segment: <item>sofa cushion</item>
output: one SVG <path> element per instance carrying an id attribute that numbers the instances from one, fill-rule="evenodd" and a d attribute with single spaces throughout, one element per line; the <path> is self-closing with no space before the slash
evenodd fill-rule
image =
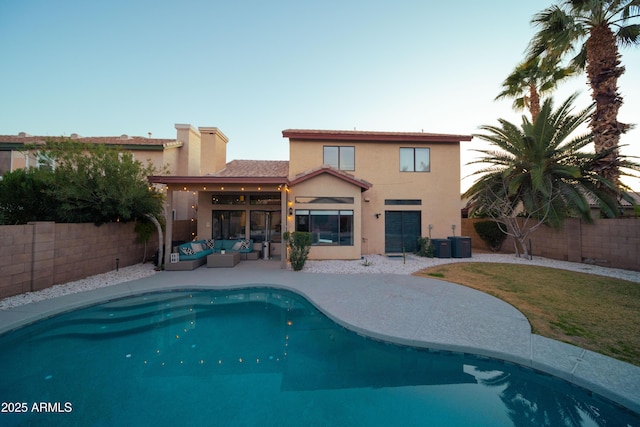
<path id="1" fill-rule="evenodd" d="M 222 250 L 233 252 L 251 252 L 253 249 L 253 239 L 216 239 L 215 242 L 215 246 L 211 251 L 218 253 Z"/>
<path id="2" fill-rule="evenodd" d="M 180 261 L 193 260 L 203 258 L 213 253 L 213 249 L 207 247 L 204 240 L 197 240 L 199 241 L 188 242 L 178 246 L 178 252 L 180 255 Z"/>
<path id="3" fill-rule="evenodd" d="M 192 255 L 195 253 L 192 248 L 191 246 L 180 246 L 179 249 L 181 254 L 188 255 Z"/>
<path id="4" fill-rule="evenodd" d="M 233 247 L 236 241 L 237 240 L 222 240 L 220 249 L 231 250 Z"/>

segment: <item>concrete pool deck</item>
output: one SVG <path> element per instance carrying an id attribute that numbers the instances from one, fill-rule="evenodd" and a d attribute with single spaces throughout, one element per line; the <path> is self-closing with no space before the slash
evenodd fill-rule
<path id="1" fill-rule="evenodd" d="M 328 274 L 297 272 L 281 269 L 279 261 L 260 261 L 240 262 L 235 268 L 219 269 L 198 268 L 192 271 L 164 271 L 148 277 L 119 284 L 32 303 L 0 311 L 0 334 L 28 323 L 60 313 L 107 300 L 148 292 L 178 289 L 202 289 L 265 286 L 292 290 L 304 296 L 328 316 L 340 324 L 358 333 L 382 340 L 422 347 L 466 353 L 501 359 L 552 374 L 604 396 L 640 414 L 640 367 L 625 363 L 600 354 L 533 334 L 526 318 L 512 306 L 496 298 L 469 288 L 435 279 L 395 274 Z"/>

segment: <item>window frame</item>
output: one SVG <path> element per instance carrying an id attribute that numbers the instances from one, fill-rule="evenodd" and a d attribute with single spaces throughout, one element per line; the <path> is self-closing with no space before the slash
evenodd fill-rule
<path id="1" fill-rule="evenodd" d="M 6 150 L 2 149 L 4 150 L 0 150 L 0 181 L 4 173 L 12 171 L 13 151 L 11 150 Z"/>
<path id="2" fill-rule="evenodd" d="M 348 146 L 328 145 L 324 145 L 323 148 L 323 164 L 325 164 L 343 171 L 355 171 L 355 146 Z M 332 162 L 327 162 L 327 149 L 337 149 L 337 164 L 333 164 Z M 347 152 L 349 148 L 351 152 L 351 157 L 352 161 L 351 164 L 344 164 L 343 159 L 348 157 Z"/>
<path id="3" fill-rule="evenodd" d="M 400 172 L 430 172 L 431 164 L 430 147 L 400 147 L 399 156 L 399 168 Z M 418 170 L 416 167 L 418 157 L 416 152 L 423 151 L 427 153 L 427 164 L 425 169 Z M 412 157 L 412 165 L 406 165 L 409 169 L 403 169 L 404 164 L 403 163 L 403 150 L 411 150 L 412 152 L 411 159 Z"/>
<path id="4" fill-rule="evenodd" d="M 55 171 L 56 167 L 56 159 L 54 155 L 50 153 L 43 151 L 38 151 L 34 157 L 35 157 L 36 168 L 46 170 Z"/>
<path id="5" fill-rule="evenodd" d="M 346 210 L 330 209 L 326 210 L 310 209 L 297 209 L 295 212 L 295 218 L 294 225 L 296 231 L 310 232 L 313 235 L 312 246 L 354 246 L 354 219 L 355 215 L 353 210 Z M 323 234 L 335 235 L 335 241 L 326 239 Z M 328 223 L 333 223 L 334 227 L 330 228 L 325 228 Z M 318 226 L 315 232 L 314 225 Z"/>

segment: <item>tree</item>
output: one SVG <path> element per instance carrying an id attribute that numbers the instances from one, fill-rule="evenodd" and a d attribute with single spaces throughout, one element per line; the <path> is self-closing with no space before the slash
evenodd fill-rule
<path id="1" fill-rule="evenodd" d="M 529 57 L 536 57 L 542 55 L 560 58 L 577 52 L 571 60 L 571 65 L 579 69 L 586 69 L 592 97 L 595 103 L 595 108 L 590 125 L 593 133 L 593 139 L 596 153 L 608 153 L 598 163 L 593 165 L 594 169 L 614 185 L 611 192 L 614 197 L 619 187 L 620 167 L 620 159 L 618 150 L 620 137 L 630 126 L 617 121 L 618 111 L 622 103 L 622 98 L 618 92 L 617 81 L 625 69 L 621 65 L 618 45 L 640 45 L 640 24 L 630 22 L 640 17 L 640 0 L 564 0 L 558 5 L 554 5 L 535 15 L 531 21 L 540 28 L 529 45 Z"/>
<path id="2" fill-rule="evenodd" d="M 50 221 L 55 220 L 55 211 L 51 208 L 56 205 L 54 200 L 51 196 L 51 191 L 53 184 L 53 177 L 51 171 L 38 169 L 17 169 L 17 170 L 5 173 L 0 182 L 0 224 L 14 225 L 19 224 L 25 224 L 30 221 Z"/>
<path id="3" fill-rule="evenodd" d="M 530 233 L 543 224 L 559 228 L 567 217 L 578 216 L 590 222 L 590 200 L 596 201 L 606 216 L 616 216 L 617 202 L 602 188 L 611 188 L 613 184 L 590 169 L 608 152 L 598 154 L 582 151 L 592 140 L 592 134 L 573 136 L 575 130 L 588 121 L 594 107 L 586 108 L 574 114 L 572 104 L 577 96 L 573 94 L 557 110 L 553 110 L 553 99 L 547 99 L 534 123 L 523 115 L 521 128 L 503 119 L 499 120 L 501 126 L 480 126 L 487 134 L 474 135 L 489 142 L 498 149 L 476 150 L 484 156 L 470 163 L 482 163 L 491 165 L 475 173 L 482 175 L 463 196 L 470 199 L 471 215 L 480 210 L 503 226 L 503 231 L 519 242 L 523 253 L 527 254 L 526 239 Z M 640 166 L 625 160 L 624 166 L 637 170 Z"/>
<path id="4" fill-rule="evenodd" d="M 147 177 L 156 173 L 151 165 L 144 166 L 141 162 L 134 160 L 131 153 L 117 148 L 98 144 L 86 144 L 65 140 L 60 141 L 48 141 L 44 146 L 38 147 L 41 154 L 54 159 L 53 178 L 54 185 L 48 191 L 56 201 L 56 220 L 60 222 L 93 222 L 97 225 L 107 222 L 141 220 L 146 220 L 148 215 L 159 216 L 162 211 L 162 195 L 149 186 Z"/>
<path id="5" fill-rule="evenodd" d="M 538 195 L 533 205 L 527 211 L 523 207 L 523 199 L 527 197 L 525 193 L 526 188 L 519 188 L 517 193 L 509 193 L 509 183 L 501 176 L 492 176 L 492 182 L 487 182 L 483 189 L 478 193 L 478 198 L 482 198 L 482 204 L 487 216 L 492 219 L 503 234 L 513 238 L 515 253 L 519 256 L 521 252 L 526 258 L 530 255 L 526 243 L 528 237 L 538 228 L 548 222 L 553 200 L 559 195 L 548 192 L 548 199 L 543 199 Z"/>
<path id="6" fill-rule="evenodd" d="M 163 196 L 148 184 L 147 177 L 156 173 L 152 165 L 145 166 L 134 160 L 132 154 L 114 147 L 95 144 L 85 144 L 63 139 L 52 139 L 41 145 L 26 147 L 30 150 L 37 150 L 40 157 L 50 160 L 46 168 L 21 169 L 5 174 L 0 183 L 0 224 L 23 224 L 29 221 L 53 221 L 65 223 L 78 222 L 92 222 L 98 225 L 108 222 L 121 221 L 151 221 L 158 230 L 161 256 L 163 247 L 161 225 L 157 219 L 162 217 L 163 205 Z"/>
<path id="7" fill-rule="evenodd" d="M 502 82 L 503 90 L 495 99 L 514 98 L 513 107 L 516 110 L 528 109 L 532 117 L 532 121 L 535 121 L 540 111 L 540 97 L 545 93 L 554 89 L 560 81 L 572 75 L 574 71 L 569 67 L 560 67 L 554 59 L 550 57 L 535 57 L 526 60 L 516 66 L 513 72 Z"/>

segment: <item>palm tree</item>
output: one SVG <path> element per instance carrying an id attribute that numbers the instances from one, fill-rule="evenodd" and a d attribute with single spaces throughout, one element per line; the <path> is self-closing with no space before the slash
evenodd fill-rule
<path id="1" fill-rule="evenodd" d="M 516 243 L 516 252 L 522 251 L 527 256 L 526 239 L 530 233 L 543 224 L 560 227 L 568 216 L 578 216 L 590 222 L 590 200 L 596 201 L 607 216 L 615 216 L 617 203 L 601 188 L 610 188 L 612 184 L 589 168 L 605 154 L 596 154 L 583 151 L 584 147 L 592 142 L 592 134 L 573 136 L 574 131 L 589 120 L 593 107 L 586 108 L 572 115 L 572 105 L 577 95 L 572 95 L 558 109 L 554 111 L 552 98 L 545 101 L 537 118 L 533 122 L 523 115 L 521 128 L 503 119 L 499 120 L 501 126 L 480 126 L 487 134 L 474 135 L 489 142 L 498 149 L 475 150 L 484 155 L 471 164 L 483 163 L 491 165 L 475 173 L 482 175 L 463 196 L 470 199 L 471 213 L 483 212 L 501 225 L 502 230 L 520 244 L 520 249 Z M 638 169 L 638 165 L 626 162 L 625 166 Z"/>
<path id="2" fill-rule="evenodd" d="M 613 183 L 616 190 L 619 186 L 620 162 L 618 149 L 620 137 L 630 126 L 617 121 L 618 111 L 622 103 L 622 98 L 618 92 L 617 81 L 625 70 L 620 61 L 619 45 L 640 45 L 640 25 L 630 23 L 640 17 L 640 0 L 564 0 L 558 5 L 554 5 L 535 15 L 531 21 L 540 28 L 532 40 L 529 49 L 530 58 L 540 55 L 563 57 L 568 54 L 577 52 L 570 63 L 577 68 L 586 70 L 595 106 L 591 123 L 596 154 L 604 151 L 610 153 L 593 167 L 608 180 Z"/>
<path id="3" fill-rule="evenodd" d="M 503 90 L 495 99 L 514 98 L 513 107 L 516 110 L 529 109 L 533 121 L 535 121 L 540 111 L 540 98 L 543 93 L 553 90 L 561 80 L 573 75 L 573 70 L 569 67 L 559 67 L 553 57 L 532 57 L 517 65 L 513 72 L 506 78 L 502 84 Z"/>

